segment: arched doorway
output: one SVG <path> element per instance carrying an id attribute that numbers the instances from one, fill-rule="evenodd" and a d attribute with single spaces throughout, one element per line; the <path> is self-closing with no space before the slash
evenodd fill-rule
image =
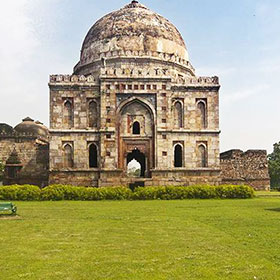
<path id="1" fill-rule="evenodd" d="M 91 144 L 89 147 L 89 167 L 92 168 L 97 168 L 98 166 L 98 153 L 97 148 L 95 144 Z"/>
<path id="2" fill-rule="evenodd" d="M 141 167 L 141 177 L 149 178 L 151 175 L 151 171 L 155 165 L 155 132 L 156 128 L 155 119 L 155 113 L 152 105 L 142 98 L 134 98 L 134 97 L 129 100 L 124 101 L 117 110 L 119 124 L 117 129 L 118 145 L 118 167 L 124 171 L 124 174 L 128 172 L 128 163 L 134 159 L 140 163 Z"/>
<path id="3" fill-rule="evenodd" d="M 181 145 L 177 144 L 174 149 L 174 167 L 183 167 L 183 150 Z"/>
<path id="4" fill-rule="evenodd" d="M 141 168 L 140 173 L 140 177 L 145 177 L 146 167 L 146 158 L 145 154 L 141 153 L 137 148 L 127 155 L 127 165 L 134 160 L 140 164 Z"/>

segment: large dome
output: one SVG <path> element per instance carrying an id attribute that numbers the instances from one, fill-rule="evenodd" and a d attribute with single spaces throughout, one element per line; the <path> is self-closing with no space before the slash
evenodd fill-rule
<path id="1" fill-rule="evenodd" d="M 95 61 L 100 58 L 101 54 L 108 52 L 121 51 L 123 56 L 130 54 L 144 55 L 148 53 L 153 57 L 153 53 L 159 53 L 175 55 L 188 62 L 188 53 L 182 36 L 173 24 L 163 17 L 155 13 L 136 1 L 132 1 L 130 4 L 119 10 L 111 13 L 98 20 L 89 31 L 83 43 L 80 61 L 76 68 L 76 72 L 81 67 Z"/>

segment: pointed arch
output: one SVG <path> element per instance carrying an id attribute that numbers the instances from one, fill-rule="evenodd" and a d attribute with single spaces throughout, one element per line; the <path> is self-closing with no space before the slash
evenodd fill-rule
<path id="1" fill-rule="evenodd" d="M 207 128 L 208 124 L 207 126 L 207 106 L 205 101 L 201 100 L 197 102 L 197 106 L 198 114 L 199 123 L 200 127 L 204 129 Z"/>
<path id="2" fill-rule="evenodd" d="M 66 100 L 64 103 L 64 108 L 63 112 L 64 118 L 64 123 L 67 128 L 69 128 L 73 127 L 73 119 L 74 121 L 73 112 L 73 102 L 69 101 L 71 100 Z"/>
<path id="3" fill-rule="evenodd" d="M 207 167 L 207 147 L 205 145 L 201 144 L 198 147 L 198 167 L 202 167 L 203 168 Z"/>
<path id="4" fill-rule="evenodd" d="M 89 145 L 89 167 L 92 168 L 98 168 L 98 150 L 96 144 L 93 143 Z"/>
<path id="5" fill-rule="evenodd" d="M 71 145 L 69 144 L 65 144 L 64 147 L 63 151 L 64 153 L 64 167 L 67 168 L 72 168 L 74 167 L 73 154 L 73 149 Z"/>
<path id="6" fill-rule="evenodd" d="M 178 144 L 177 143 L 174 147 L 174 167 L 178 168 L 183 167 L 183 149 L 182 145 Z"/>
<path id="7" fill-rule="evenodd" d="M 91 128 L 95 128 L 97 127 L 98 117 L 98 112 L 97 103 L 95 101 L 91 100 L 88 104 L 88 126 Z"/>
<path id="8" fill-rule="evenodd" d="M 180 101 L 176 101 L 174 104 L 173 110 L 174 116 L 174 127 L 177 128 L 183 128 L 183 106 L 181 102 Z"/>
<path id="9" fill-rule="evenodd" d="M 133 135 L 140 135 L 141 134 L 141 130 L 140 123 L 137 121 L 136 120 L 133 124 Z"/>

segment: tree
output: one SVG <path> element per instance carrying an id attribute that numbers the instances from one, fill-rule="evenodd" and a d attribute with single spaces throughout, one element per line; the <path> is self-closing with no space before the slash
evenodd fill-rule
<path id="1" fill-rule="evenodd" d="M 280 186 L 280 142 L 274 144 L 274 148 L 272 153 L 268 155 L 268 161 L 269 171 L 271 186 L 273 188 L 279 188 Z"/>

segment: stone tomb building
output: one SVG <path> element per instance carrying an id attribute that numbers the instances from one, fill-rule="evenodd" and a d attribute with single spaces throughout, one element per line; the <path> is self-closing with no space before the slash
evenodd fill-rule
<path id="1" fill-rule="evenodd" d="M 5 165 L 4 184 L 21 184 L 28 183 L 43 186 L 50 184 L 69 184 L 85 186 L 138 186 L 210 184 L 248 184 L 257 189 L 269 190 L 269 180 L 266 151 L 251 150 L 245 153 L 239 150 L 233 150 L 220 154 L 219 130 L 219 77 L 196 77 L 194 69 L 190 62 L 186 45 L 179 31 L 166 19 L 150 10 L 135 0 L 121 9 L 111 13 L 98 20 L 89 31 L 83 43 L 79 63 L 75 66 L 73 75 L 51 75 L 49 84 L 50 92 L 50 129 L 28 118 L 14 128 L 6 124 L 0 124 L 0 159 Z M 135 160 L 141 166 L 140 177 L 131 177 L 128 173 L 128 165 Z"/>
<path id="2" fill-rule="evenodd" d="M 49 135 L 48 128 L 38 121 L 36 122 L 30 118 L 25 118 L 22 122 L 13 128 L 7 124 L 0 123 L 0 161 L 5 164 L 3 185 L 20 184 L 32 184 L 40 186 L 44 186 L 48 185 L 49 155 Z"/>
<path id="3" fill-rule="evenodd" d="M 216 184 L 220 182 L 219 131 L 219 81 L 217 77 L 197 77 L 190 61 L 185 43 L 177 28 L 166 19 L 150 10 L 135 0 L 121 9 L 111 13 L 98 20 L 89 31 L 83 43 L 79 63 L 75 66 L 73 75 L 51 75 L 50 80 L 50 168 L 49 179 L 50 183 L 71 183 L 79 185 L 96 186 L 129 185 L 137 180 L 127 176 L 127 164 L 134 159 L 141 163 L 141 178 L 137 178 L 138 183 L 145 186 L 156 185 L 187 185 L 197 183 L 207 183 Z"/>

